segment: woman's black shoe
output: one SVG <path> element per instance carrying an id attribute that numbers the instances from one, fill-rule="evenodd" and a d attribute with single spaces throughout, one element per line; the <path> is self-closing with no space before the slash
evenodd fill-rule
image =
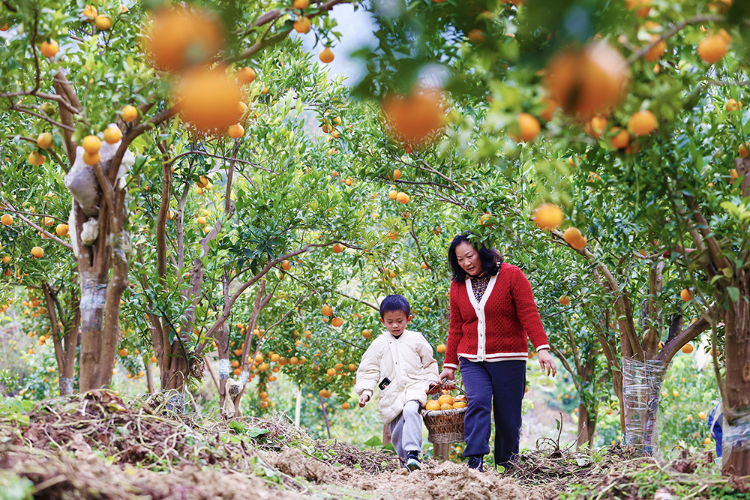
<path id="1" fill-rule="evenodd" d="M 477 471 L 483 472 L 483 456 L 479 455 L 480 456 L 473 456 L 469 457 L 468 466 L 469 468 L 479 470 Z"/>

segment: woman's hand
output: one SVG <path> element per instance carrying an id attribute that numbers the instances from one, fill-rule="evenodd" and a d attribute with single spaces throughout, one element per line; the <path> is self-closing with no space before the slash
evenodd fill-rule
<path id="1" fill-rule="evenodd" d="M 556 365 L 552 357 L 547 349 L 542 350 L 538 351 L 538 358 L 539 364 L 543 371 L 549 376 L 550 374 L 554 377 L 557 371 Z"/>
<path id="2" fill-rule="evenodd" d="M 370 399 L 369 395 L 365 394 L 364 394 L 360 396 L 359 401 L 359 407 L 364 407 Z"/>
<path id="3" fill-rule="evenodd" d="M 443 369 L 444 370 L 440 373 L 439 377 L 441 380 L 446 379 L 451 381 L 455 380 L 455 373 L 456 369 L 447 367 Z"/>

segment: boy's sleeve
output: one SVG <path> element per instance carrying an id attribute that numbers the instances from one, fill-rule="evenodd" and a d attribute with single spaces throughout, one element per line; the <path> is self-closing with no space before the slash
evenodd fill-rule
<path id="1" fill-rule="evenodd" d="M 361 360 L 356 376 L 355 392 L 360 396 L 366 394 L 371 398 L 380 379 L 380 356 L 378 355 L 380 348 L 380 342 L 375 342 L 373 342 L 366 351 Z"/>
<path id="2" fill-rule="evenodd" d="M 423 368 L 429 382 L 439 383 L 439 371 L 438 364 L 433 355 L 433 348 L 423 336 L 419 342 L 417 347 L 419 356 L 420 356 Z"/>
<path id="3" fill-rule="evenodd" d="M 511 289 L 516 308 L 517 314 L 525 331 L 535 347 L 536 351 L 544 349 L 550 349 L 549 341 L 543 327 L 537 307 L 534 298 L 531 286 L 525 274 L 518 268 L 511 281 L 512 285 Z"/>
<path id="4" fill-rule="evenodd" d="M 447 343 L 447 347 L 445 355 L 444 368 L 449 368 L 458 369 L 458 353 L 457 355 L 458 346 L 463 335 L 462 325 L 463 321 L 457 302 L 457 287 L 452 282 L 450 290 L 450 312 L 449 329 Z"/>

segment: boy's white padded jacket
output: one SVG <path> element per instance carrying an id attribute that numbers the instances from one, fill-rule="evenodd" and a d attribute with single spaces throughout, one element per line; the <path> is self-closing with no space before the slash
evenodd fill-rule
<path id="1" fill-rule="evenodd" d="M 412 400 L 419 401 L 421 406 L 425 406 L 427 399 L 426 393 L 431 383 L 439 383 L 438 363 L 434 360 L 432 347 L 419 332 L 406 330 L 397 338 L 387 331 L 377 337 L 364 354 L 357 372 L 355 390 L 358 395 L 367 394 L 371 399 L 378 384 L 386 377 L 392 382 L 380 393 L 379 409 L 381 418 L 384 423 L 389 423 L 399 416 L 406 402 Z"/>

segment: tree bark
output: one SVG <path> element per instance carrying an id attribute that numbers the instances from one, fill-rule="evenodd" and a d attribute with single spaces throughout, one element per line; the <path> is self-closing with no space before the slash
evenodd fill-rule
<path id="1" fill-rule="evenodd" d="M 578 430 L 577 449 L 579 450 L 583 447 L 587 446 L 593 449 L 594 436 L 596 424 L 596 408 L 592 408 L 593 415 L 586 406 L 585 402 L 581 401 L 578 408 Z"/>
<path id="2" fill-rule="evenodd" d="M 725 359 L 726 363 L 725 394 L 726 399 L 723 403 L 725 424 L 723 438 L 726 442 L 729 453 L 724 459 L 722 473 L 740 476 L 750 475 L 750 444 L 747 437 L 750 425 L 750 273 L 746 267 L 738 271 L 740 272 L 736 284 L 740 291 L 739 299 L 731 304 L 725 315 Z"/>

